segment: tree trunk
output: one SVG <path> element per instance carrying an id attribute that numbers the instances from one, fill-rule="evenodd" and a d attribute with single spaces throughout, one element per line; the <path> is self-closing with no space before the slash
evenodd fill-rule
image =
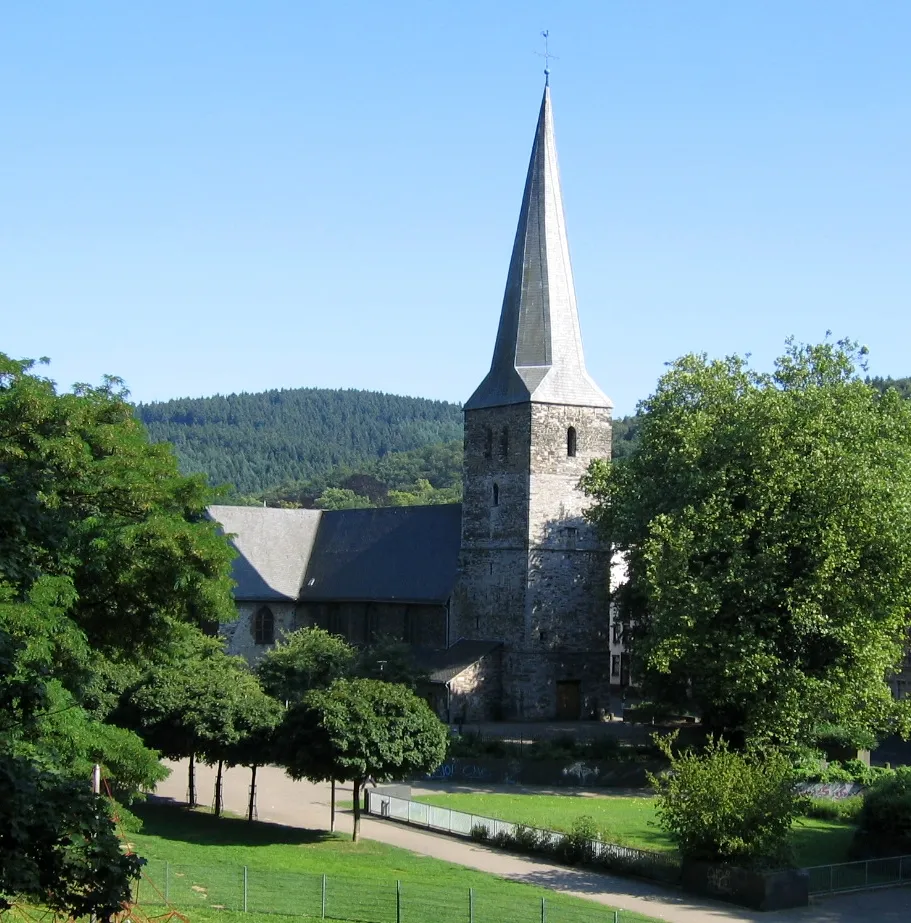
<path id="1" fill-rule="evenodd" d="M 191 752 L 190 756 L 188 780 L 188 803 L 189 807 L 193 808 L 197 806 L 197 799 L 195 777 L 195 754 Z"/>
<path id="2" fill-rule="evenodd" d="M 361 805 L 360 801 L 361 791 L 361 780 L 353 780 L 353 808 L 354 816 L 352 842 L 358 842 L 360 833 L 360 823 Z"/>
<path id="3" fill-rule="evenodd" d="M 215 796 L 214 813 L 216 817 L 220 816 L 222 812 L 222 793 L 223 771 L 223 761 L 219 759 L 218 764 L 215 788 Z"/>
<path id="4" fill-rule="evenodd" d="M 254 764 L 251 768 L 251 781 L 248 808 L 248 821 L 252 822 L 254 818 L 255 802 L 257 765 Z"/>
<path id="5" fill-rule="evenodd" d="M 330 832 L 335 832 L 336 800 L 336 781 L 333 777 L 331 781 L 331 802 L 330 825 Z"/>

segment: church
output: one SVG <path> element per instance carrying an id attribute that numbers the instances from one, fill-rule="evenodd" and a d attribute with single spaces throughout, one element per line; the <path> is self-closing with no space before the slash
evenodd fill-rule
<path id="1" fill-rule="evenodd" d="M 431 676 L 430 701 L 443 719 L 453 721 L 575 719 L 600 716 L 609 706 L 611 683 L 619 683 L 620 639 L 610 637 L 608 598 L 609 555 L 582 514 L 586 501 L 577 484 L 592 459 L 611 457 L 611 402 L 586 371 L 563 209 L 549 86 L 544 87 L 490 370 L 464 406 L 464 496 L 462 504 L 332 511 L 213 506 L 209 512 L 234 543 L 237 620 L 221 627 L 230 651 L 254 660 L 288 630 L 317 625 L 360 645 L 389 636 L 412 644 L 416 661 Z"/>

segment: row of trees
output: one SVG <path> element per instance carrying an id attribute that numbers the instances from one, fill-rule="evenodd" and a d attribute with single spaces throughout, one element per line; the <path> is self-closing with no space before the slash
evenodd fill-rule
<path id="1" fill-rule="evenodd" d="M 248 818 L 253 819 L 257 767 L 264 764 L 282 765 L 293 778 L 353 783 L 355 791 L 354 840 L 359 836 L 360 812 L 359 791 L 368 778 L 381 782 L 433 769 L 445 757 L 447 730 L 412 689 L 421 676 L 413 671 L 399 644 L 357 651 L 342 638 L 312 627 L 290 633 L 265 654 L 253 673 L 243 659 L 225 654 L 221 641 L 189 632 L 170 658 L 156 664 L 124 691 L 111 719 L 136 731 L 146 744 L 171 759 L 188 758 L 188 801 L 196 805 L 195 759 L 217 766 L 214 805 L 216 816 L 222 811 L 223 768 L 244 764 L 252 769 Z M 377 670 L 377 661 L 389 669 Z M 331 824 L 334 830 L 334 803 Z"/>

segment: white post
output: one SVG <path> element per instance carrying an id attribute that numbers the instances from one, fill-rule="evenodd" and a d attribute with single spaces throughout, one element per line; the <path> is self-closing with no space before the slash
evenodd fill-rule
<path id="1" fill-rule="evenodd" d="M 92 774 L 92 789 L 95 794 L 101 794 L 101 770 L 100 765 L 96 763 L 93 767 Z"/>

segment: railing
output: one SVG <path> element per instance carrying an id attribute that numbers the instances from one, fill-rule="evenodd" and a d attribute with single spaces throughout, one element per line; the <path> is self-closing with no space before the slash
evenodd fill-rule
<path id="1" fill-rule="evenodd" d="M 870 890 L 911 883 L 911 856 L 902 856 L 858 861 L 807 868 L 809 875 L 809 890 L 811 895 L 818 895 L 852 891 Z"/>
<path id="2" fill-rule="evenodd" d="M 571 839 L 567 834 L 551 831 L 400 798 L 375 790 L 367 789 L 367 814 L 464 837 L 475 838 L 483 831 L 484 841 L 496 842 L 521 834 L 526 843 L 533 838 L 538 844 L 546 843 L 546 852 L 559 858 L 561 844 L 566 844 Z M 584 855 L 586 863 L 666 882 L 675 882 L 679 879 L 680 863 L 675 854 L 652 851 L 594 840 L 577 841 Z"/>
<path id="3" fill-rule="evenodd" d="M 596 903 L 560 896 L 540 897 L 509 884 L 500 890 L 427 884 L 418 882 L 268 871 L 241 866 L 194 866 L 152 860 L 144 867 L 142 880 L 134 888 L 134 900 L 140 907 L 171 906 L 191 914 L 196 908 L 294 916 L 359 923 L 408 923 L 431 920 L 435 923 L 645 923 L 649 918 L 630 911 L 621 911 Z"/>

